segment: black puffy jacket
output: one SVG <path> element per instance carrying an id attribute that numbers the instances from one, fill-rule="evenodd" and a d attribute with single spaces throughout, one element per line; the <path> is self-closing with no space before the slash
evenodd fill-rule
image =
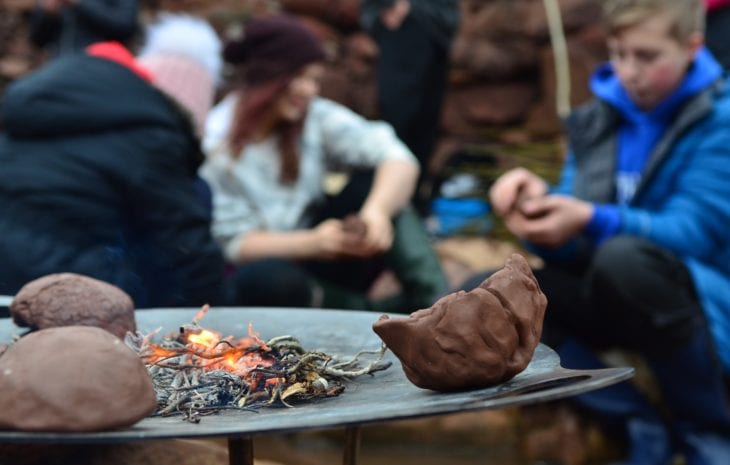
<path id="1" fill-rule="evenodd" d="M 0 136 L 0 293 L 15 293 L 27 281 L 54 272 L 77 272 L 115 284 L 130 294 L 138 307 L 159 306 L 196 306 L 219 299 L 222 285 L 223 259 L 209 232 L 209 215 L 195 189 L 195 173 L 202 158 L 188 120 L 166 96 L 124 66 L 111 61 L 81 54 L 56 59 L 45 67 L 8 87 L 2 101 L 1 116 L 6 133 Z"/>

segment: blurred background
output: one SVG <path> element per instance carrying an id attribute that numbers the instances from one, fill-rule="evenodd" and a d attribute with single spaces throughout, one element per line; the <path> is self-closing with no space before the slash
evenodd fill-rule
<path id="1" fill-rule="evenodd" d="M 440 174 L 452 164 L 477 163 L 481 154 L 486 168 L 495 163 L 521 163 L 526 160 L 552 162 L 563 153 L 558 145 L 561 127 L 556 108 L 555 68 L 544 0 L 461 0 L 462 21 L 451 51 L 449 85 L 442 114 L 442 134 L 429 170 Z M 377 118 L 374 67 L 378 58 L 377 44 L 358 26 L 359 0 L 142 0 L 143 18 L 162 10 L 192 12 L 206 17 L 223 36 L 235 34 L 249 16 L 274 11 L 285 11 L 302 17 L 315 29 L 326 44 L 329 55 L 328 68 L 323 94 L 368 117 Z M 574 106 L 588 99 L 587 78 L 594 66 L 605 58 L 603 42 L 604 34 L 599 24 L 600 0 L 558 0 L 569 58 L 570 102 Z M 27 42 L 27 18 L 35 0 L 0 0 L 0 91 L 11 81 L 35 68 L 45 58 Z"/>

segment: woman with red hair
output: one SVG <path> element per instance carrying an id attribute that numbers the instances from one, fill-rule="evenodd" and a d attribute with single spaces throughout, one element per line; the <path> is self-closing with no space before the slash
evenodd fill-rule
<path id="1" fill-rule="evenodd" d="M 208 120 L 205 144 L 208 160 L 200 172 L 213 189 L 213 234 L 221 244 L 228 261 L 236 266 L 231 302 L 237 305 L 290 306 L 318 306 L 348 308 L 373 308 L 364 297 L 377 274 L 387 266 L 394 270 L 402 285 L 404 298 L 393 311 L 410 311 L 431 305 L 448 288 L 436 256 L 416 214 L 408 207 L 419 175 L 419 163 L 386 122 L 369 121 L 341 105 L 318 96 L 324 72 L 324 52 L 318 38 L 297 20 L 286 16 L 256 18 L 247 24 L 243 38 L 226 45 L 223 58 L 241 68 L 244 83 L 213 110 Z M 323 188 L 326 174 L 332 169 L 347 170 L 351 181 L 337 197 L 327 197 Z"/>

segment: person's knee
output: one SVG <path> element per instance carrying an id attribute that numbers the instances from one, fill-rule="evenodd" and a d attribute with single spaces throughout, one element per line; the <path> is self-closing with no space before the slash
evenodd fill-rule
<path id="1" fill-rule="evenodd" d="M 624 268 L 627 259 L 629 260 L 642 250 L 646 241 L 639 238 L 628 236 L 617 236 L 604 242 L 597 249 L 593 261 L 594 268 L 602 268 L 611 271 Z"/>
<path id="2" fill-rule="evenodd" d="M 702 323 L 702 309 L 695 292 L 691 276 L 682 261 L 670 252 L 642 238 L 620 236 L 605 242 L 596 253 L 587 277 L 587 289 L 592 303 L 615 324 L 614 328 L 624 339 L 639 347 L 648 341 L 655 345 L 669 345 L 683 341 Z"/>
<path id="3" fill-rule="evenodd" d="M 627 236 L 618 236 L 603 243 L 596 252 L 590 267 L 589 275 L 591 288 L 599 292 L 603 290 L 624 295 L 632 295 L 641 294 L 644 289 L 647 276 L 658 268 L 653 262 L 660 257 L 656 254 L 650 252 L 657 247 L 644 239 Z"/>

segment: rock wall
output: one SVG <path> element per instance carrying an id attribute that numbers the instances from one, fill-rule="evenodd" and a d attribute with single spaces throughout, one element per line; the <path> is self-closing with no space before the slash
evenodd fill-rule
<path id="1" fill-rule="evenodd" d="M 452 48 L 450 78 L 442 119 L 442 142 L 437 152 L 453 152 L 454 147 L 464 143 L 497 142 L 524 142 L 556 137 L 561 131 L 555 103 L 555 72 L 543 0 L 461 0 L 462 22 Z M 326 43 L 330 59 L 323 93 L 369 117 L 376 118 L 374 71 L 378 55 L 377 45 L 358 27 L 359 0 L 143 0 L 143 19 L 159 10 L 190 11 L 206 16 L 223 35 L 249 16 L 269 11 L 284 10 L 302 17 L 316 30 Z M 600 0 L 559 0 L 570 59 L 571 101 L 574 106 L 589 98 L 586 83 L 591 70 L 605 58 L 603 29 L 599 26 Z M 0 87 L 38 66 L 44 58 L 26 42 L 26 17 L 35 0 L 3 0 L 0 4 Z"/>

